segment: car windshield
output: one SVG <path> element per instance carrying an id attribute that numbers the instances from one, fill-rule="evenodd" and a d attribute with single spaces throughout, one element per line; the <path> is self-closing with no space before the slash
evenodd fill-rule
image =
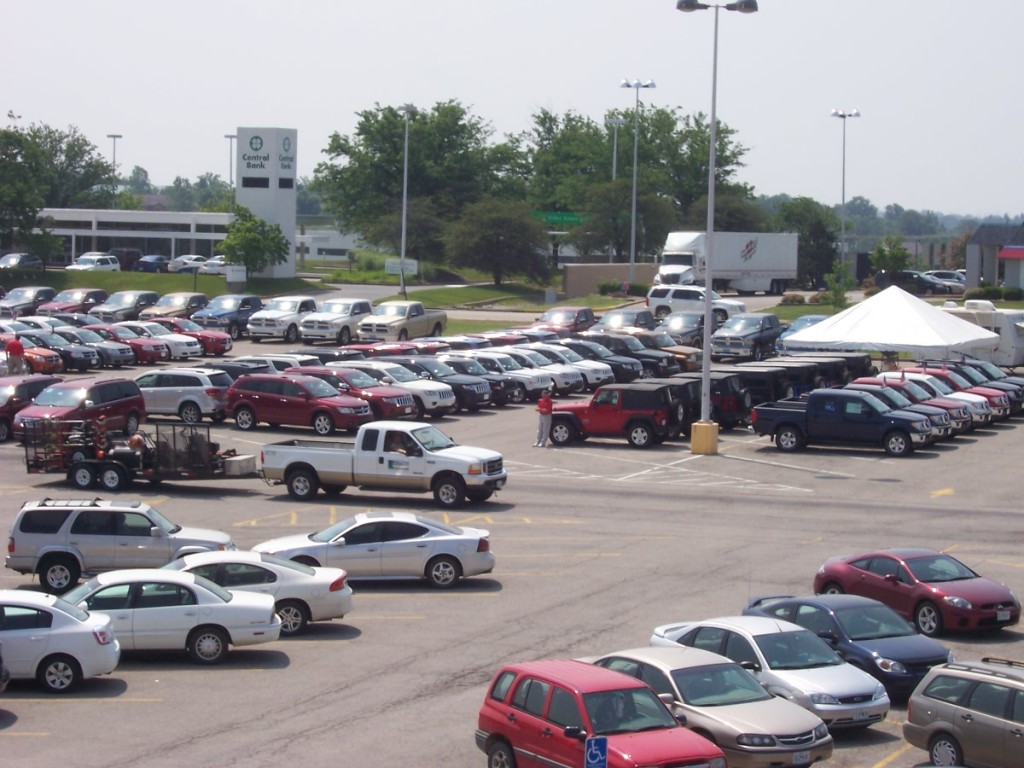
<path id="1" fill-rule="evenodd" d="M 883 414 L 893 410 L 890 406 L 881 400 L 873 394 L 865 392 L 862 392 L 865 401 L 880 414 Z"/>
<path id="2" fill-rule="evenodd" d="M 35 295 L 35 290 L 28 288 L 15 288 L 6 295 L 5 300 L 10 303 L 14 303 L 19 301 L 32 300 Z"/>
<path id="3" fill-rule="evenodd" d="M 347 315 L 351 314 L 352 306 L 352 302 L 327 301 L 319 308 L 319 312 L 343 315 Z"/>
<path id="4" fill-rule="evenodd" d="M 954 391 L 950 386 L 941 380 L 931 375 L 923 384 L 930 387 L 940 394 L 945 395 L 951 395 Z"/>
<path id="5" fill-rule="evenodd" d="M 702 319 L 702 315 L 697 313 L 685 313 L 681 314 L 669 315 L 666 320 L 669 327 L 679 330 L 690 329 L 695 329 L 699 327 Z"/>
<path id="6" fill-rule="evenodd" d="M 112 331 L 113 335 L 120 339 L 137 339 L 142 338 L 131 329 L 124 326 L 116 326 Z"/>
<path id="7" fill-rule="evenodd" d="M 932 395 L 915 382 L 909 380 L 901 383 L 901 388 L 918 400 L 927 400 L 932 399 Z"/>
<path id="8" fill-rule="evenodd" d="M 186 305 L 188 298 L 187 296 L 167 294 L 161 297 L 157 302 L 157 306 L 164 307 L 182 307 Z"/>
<path id="9" fill-rule="evenodd" d="M 451 438 L 433 426 L 418 427 L 410 432 L 416 440 L 428 451 L 433 452 L 453 447 L 457 445 Z"/>
<path id="10" fill-rule="evenodd" d="M 892 388 L 882 388 L 872 393 L 877 397 L 886 401 L 894 408 L 904 408 L 913 405 L 912 401 L 899 392 Z"/>
<path id="11" fill-rule="evenodd" d="M 951 370 L 944 371 L 944 376 L 950 380 L 958 387 L 962 389 L 968 389 L 972 387 L 972 384 L 965 378 L 961 375 Z"/>
<path id="12" fill-rule="evenodd" d="M 407 313 L 407 307 L 402 305 L 381 305 L 374 308 L 372 312 L 373 316 L 398 317 L 404 317 Z"/>
<path id="13" fill-rule="evenodd" d="M 644 731 L 677 728 L 679 724 L 651 689 L 647 686 L 583 694 L 584 705 L 592 727 L 592 735 L 608 735 L 620 733 L 636 733 Z"/>
<path id="14" fill-rule="evenodd" d="M 770 670 L 789 670 L 836 666 L 844 663 L 840 657 L 821 639 L 809 631 L 802 630 L 759 635 L 754 638 Z"/>
<path id="15" fill-rule="evenodd" d="M 147 323 L 139 327 L 145 332 L 152 336 L 163 336 L 170 335 L 174 332 L 159 323 Z"/>
<path id="16" fill-rule="evenodd" d="M 236 310 L 239 306 L 241 300 L 237 297 L 229 296 L 225 296 L 214 299 L 210 304 L 210 308 L 221 310 Z"/>
<path id="17" fill-rule="evenodd" d="M 773 698 L 751 673 L 734 663 L 694 667 L 672 670 L 671 677 L 684 702 L 698 707 L 723 706 L 768 700 Z"/>
<path id="18" fill-rule="evenodd" d="M 65 302 L 69 303 L 74 302 L 80 302 L 85 299 L 85 292 L 80 290 L 65 290 L 57 294 L 52 301 L 57 302 Z"/>
<path id="19" fill-rule="evenodd" d="M 565 347 L 560 349 L 559 350 L 559 354 L 571 363 L 576 363 L 584 361 L 584 358 L 576 352 L 570 348 Z"/>
<path id="20" fill-rule="evenodd" d="M 540 321 L 553 324 L 564 325 L 572 323 L 575 319 L 576 315 L 575 311 L 570 312 L 563 310 L 548 310 L 540 316 Z"/>
<path id="21" fill-rule="evenodd" d="M 640 351 L 644 350 L 643 344 L 637 339 L 631 336 L 621 336 L 621 342 L 625 347 L 627 349 L 631 351 Z"/>
<path id="22" fill-rule="evenodd" d="M 523 366 L 516 360 L 510 356 L 500 355 L 493 358 L 504 371 L 514 371 L 523 370 Z"/>
<path id="23" fill-rule="evenodd" d="M 1007 374 L 993 364 L 987 361 L 973 361 L 971 365 L 982 369 L 993 380 L 998 380 L 1007 378 Z"/>
<path id="24" fill-rule="evenodd" d="M 665 347 L 674 346 L 676 343 L 674 339 L 667 333 L 655 333 L 646 335 L 644 338 L 651 340 L 656 347 Z"/>
<path id="25" fill-rule="evenodd" d="M 35 397 L 34 402 L 35 405 L 62 407 L 73 407 L 78 405 L 85 399 L 87 390 L 83 387 L 63 387 L 51 386 L 46 388 Z"/>
<path id="26" fill-rule="evenodd" d="M 978 578 L 978 574 L 956 559 L 944 554 L 938 554 L 906 560 L 906 565 L 911 572 L 919 581 L 927 583 L 937 583 Z"/>
<path id="27" fill-rule="evenodd" d="M 398 365 L 394 365 L 392 366 L 388 366 L 384 369 L 388 375 L 396 381 L 402 383 L 415 382 L 420 380 L 415 374 L 402 366 Z"/>
<path id="28" fill-rule="evenodd" d="M 316 533 L 310 534 L 309 539 L 314 542 L 325 543 L 333 541 L 354 525 L 356 522 L 356 517 L 348 517 Z"/>
<path id="29" fill-rule="evenodd" d="M 200 332 L 204 329 L 192 320 L 185 318 L 179 318 L 176 324 L 177 328 L 181 331 L 194 332 Z"/>
<path id="30" fill-rule="evenodd" d="M 863 641 L 891 637 L 911 636 L 917 634 L 915 628 L 886 605 L 861 606 L 835 610 L 835 617 L 852 641 Z"/>
<path id="31" fill-rule="evenodd" d="M 304 381 L 302 385 L 308 393 L 314 397 L 322 398 L 325 397 L 333 397 L 339 395 L 339 391 L 333 386 L 324 380 L 314 377 L 310 377 L 309 381 Z"/>
<path id="32" fill-rule="evenodd" d="M 528 350 L 517 350 L 518 353 L 536 365 L 542 367 L 553 365 L 553 362 L 536 351 Z"/>
<path id="33" fill-rule="evenodd" d="M 440 377 L 447 377 L 456 374 L 456 371 L 449 366 L 439 361 L 432 359 L 419 359 L 417 364 L 431 373 L 432 375 Z"/>
<path id="34" fill-rule="evenodd" d="M 107 299 L 107 304 L 111 306 L 133 306 L 139 298 L 139 293 L 130 291 L 128 292 L 119 292 L 112 295 Z"/>
<path id="35" fill-rule="evenodd" d="M 805 315 L 795 319 L 790 325 L 787 332 L 793 333 L 816 324 L 826 318 L 825 316 L 815 315 Z"/>
<path id="36" fill-rule="evenodd" d="M 752 331 L 759 330 L 761 326 L 761 322 L 760 318 L 739 317 L 733 317 L 726 321 L 720 328 L 721 331 L 737 333 L 746 333 Z"/>
<path id="37" fill-rule="evenodd" d="M 977 370 L 965 365 L 957 371 L 963 378 L 968 379 L 976 385 L 981 385 L 986 383 L 990 380 Z"/>
<path id="38" fill-rule="evenodd" d="M 293 299 L 273 299 L 264 308 L 265 310 L 287 312 L 295 312 L 298 308 L 299 302 Z"/>
<path id="39" fill-rule="evenodd" d="M 39 345 L 55 348 L 66 348 L 71 344 L 66 339 L 52 332 L 41 333 L 25 334 L 24 338 L 28 338 Z"/>
<path id="40" fill-rule="evenodd" d="M 371 388 L 379 385 L 376 379 L 361 371 L 350 371 L 339 377 L 352 387 L 360 389 Z"/>
<path id="41" fill-rule="evenodd" d="M 487 373 L 487 371 L 481 363 L 472 359 L 467 358 L 459 360 L 459 365 L 464 369 L 464 373 L 472 375 L 482 375 Z"/>

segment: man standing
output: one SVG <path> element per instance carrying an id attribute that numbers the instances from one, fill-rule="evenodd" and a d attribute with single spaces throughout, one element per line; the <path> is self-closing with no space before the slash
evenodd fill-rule
<path id="1" fill-rule="evenodd" d="M 24 347 L 20 340 L 16 337 L 6 344 L 7 368 L 9 375 L 21 375 L 25 374 Z"/>
<path id="2" fill-rule="evenodd" d="M 538 428 L 537 437 L 534 447 L 544 447 L 549 436 L 552 420 L 553 402 L 551 396 L 550 389 L 545 389 L 538 400 L 536 408 L 538 415 Z"/>

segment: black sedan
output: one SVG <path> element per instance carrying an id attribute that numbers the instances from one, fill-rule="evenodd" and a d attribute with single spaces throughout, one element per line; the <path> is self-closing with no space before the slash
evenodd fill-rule
<path id="1" fill-rule="evenodd" d="M 167 273 L 170 257 L 159 254 L 154 254 L 141 257 L 134 266 L 133 270 L 139 272 L 162 273 Z"/>
<path id="2" fill-rule="evenodd" d="M 752 599 L 743 613 L 747 615 L 762 615 L 793 622 L 810 630 L 829 643 L 844 660 L 876 677 L 885 687 L 891 698 L 904 698 L 909 695 L 931 667 L 953 660 L 952 655 L 942 644 L 917 632 L 916 628 L 887 606 L 870 598 L 847 594 L 825 594 L 805 597 L 771 596 Z"/>

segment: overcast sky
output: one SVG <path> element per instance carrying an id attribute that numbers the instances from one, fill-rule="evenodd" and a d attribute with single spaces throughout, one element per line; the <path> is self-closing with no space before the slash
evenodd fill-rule
<path id="1" fill-rule="evenodd" d="M 645 104 L 710 112 L 714 11 L 680 14 L 673 0 L 321 0 L 178 0 L 172 4 L 136 0 L 4 1 L 0 106 L 20 117 L 18 125 L 76 126 L 109 158 L 116 132 L 118 167 L 124 174 L 141 165 L 157 185 L 210 172 L 229 178 L 229 135 L 239 126 L 297 128 L 299 176 L 311 176 L 331 132 L 352 134 L 360 110 L 407 103 L 426 108 L 454 98 L 492 125 L 496 138 L 528 129 L 536 111 L 575 112 L 600 121 L 610 109 L 632 109 L 635 92 L 618 87 L 623 78 L 654 79 L 658 88 L 640 93 Z M 738 140 L 749 149 L 740 177 L 760 194 L 806 195 L 831 206 L 842 196 L 843 121 L 829 116 L 832 108 L 862 112 L 846 124 L 846 199 L 863 195 L 880 208 L 894 202 L 906 208 L 976 216 L 1021 213 L 1023 100 L 1020 79 L 1024 1 L 1002 0 L 761 0 L 758 14 L 719 13 L 718 118 L 738 131 Z"/>

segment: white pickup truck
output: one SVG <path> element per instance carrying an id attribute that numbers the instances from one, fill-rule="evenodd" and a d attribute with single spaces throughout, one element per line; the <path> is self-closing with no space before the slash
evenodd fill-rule
<path id="1" fill-rule="evenodd" d="M 432 492 L 436 503 L 445 508 L 459 507 L 468 499 L 475 502 L 485 501 L 507 484 L 502 454 L 482 448 L 458 445 L 434 426 L 421 422 L 375 421 L 361 426 L 354 440 L 294 439 L 263 445 L 258 473 L 269 485 L 285 484 L 292 499 L 309 500 L 322 488 L 327 495 L 337 495 L 349 486 L 370 490 L 410 493 Z"/>
<path id="2" fill-rule="evenodd" d="M 374 307 L 371 316 L 364 318 L 359 327 L 359 338 L 363 341 L 402 341 L 413 338 L 428 336 L 440 336 L 447 325 L 447 314 L 442 310 L 428 309 L 419 301 L 386 301 Z"/>

